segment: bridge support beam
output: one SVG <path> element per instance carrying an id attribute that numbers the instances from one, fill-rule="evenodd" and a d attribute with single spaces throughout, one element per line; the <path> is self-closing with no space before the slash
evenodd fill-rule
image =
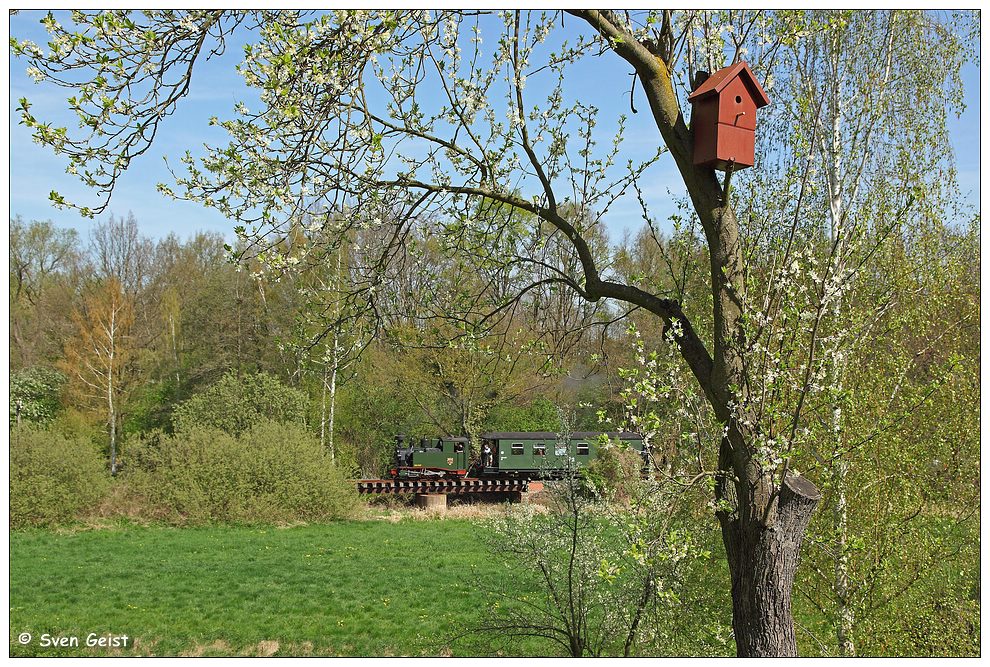
<path id="1" fill-rule="evenodd" d="M 428 493 L 424 494 L 416 494 L 416 503 L 418 507 L 425 509 L 433 509 L 435 508 L 442 511 L 446 509 L 447 501 L 446 494 L 439 494 Z"/>

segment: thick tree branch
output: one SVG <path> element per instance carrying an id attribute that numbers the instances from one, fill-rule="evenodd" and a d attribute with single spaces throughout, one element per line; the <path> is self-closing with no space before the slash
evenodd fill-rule
<path id="1" fill-rule="evenodd" d="M 716 396 L 710 383 L 713 369 L 713 360 L 677 300 L 662 298 L 633 286 L 602 279 L 587 241 L 570 222 L 556 211 L 511 194 L 479 186 L 446 186 L 405 178 L 392 181 L 377 181 L 372 186 L 385 188 L 394 187 L 416 188 L 430 192 L 444 192 L 485 197 L 532 213 L 560 230 L 573 245 L 578 255 L 585 278 L 585 283 L 582 296 L 590 301 L 597 301 L 602 298 L 613 298 L 641 307 L 661 317 L 667 327 L 675 322 L 679 323 L 680 333 L 677 339 L 680 351 L 709 399 L 714 401 Z"/>

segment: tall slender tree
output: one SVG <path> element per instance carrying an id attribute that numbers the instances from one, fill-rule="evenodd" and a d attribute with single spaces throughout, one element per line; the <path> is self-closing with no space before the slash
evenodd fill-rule
<path id="1" fill-rule="evenodd" d="M 108 444 L 111 474 L 116 474 L 118 467 L 118 433 L 124 400 L 133 380 L 133 350 L 130 337 L 134 319 L 133 297 L 127 295 L 116 278 L 109 278 L 94 288 L 84 299 L 82 307 L 72 315 L 76 326 L 76 336 L 65 343 L 65 357 L 60 365 L 71 379 L 79 396 L 102 412 L 108 432 Z"/>

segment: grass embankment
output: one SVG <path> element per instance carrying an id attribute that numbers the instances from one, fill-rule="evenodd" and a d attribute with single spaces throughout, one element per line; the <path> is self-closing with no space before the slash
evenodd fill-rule
<path id="1" fill-rule="evenodd" d="M 10 655 L 412 655 L 486 654 L 482 638 L 467 637 L 451 645 L 450 638 L 481 617 L 493 591 L 520 594 L 491 561 L 479 532 L 485 529 L 478 523 L 458 520 L 402 522 L 369 521 L 286 528 L 213 527 L 189 528 L 134 527 L 65 533 L 32 530 L 10 534 Z M 84 646 L 88 633 L 129 635 L 128 649 L 89 649 Z M 40 648 L 39 641 L 43 634 L 79 637 L 80 648 Z M 536 645 L 519 645 L 519 654 L 539 654 L 547 648 Z M 17 637 L 26 631 L 33 636 L 30 645 L 22 646 Z"/>

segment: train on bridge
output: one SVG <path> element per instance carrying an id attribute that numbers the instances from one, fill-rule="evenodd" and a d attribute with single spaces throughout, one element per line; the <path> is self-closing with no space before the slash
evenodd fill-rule
<path id="1" fill-rule="evenodd" d="M 471 456 L 468 438 L 461 437 L 440 437 L 430 440 L 424 439 L 417 445 L 405 445 L 403 436 L 397 436 L 394 467 L 390 471 L 390 477 L 398 479 L 475 477 L 482 478 L 502 477 L 536 479 L 559 477 L 568 471 L 585 467 L 597 457 L 603 434 L 612 442 L 620 442 L 642 453 L 644 446 L 642 436 L 632 433 L 573 432 L 565 439 L 552 432 L 493 432 L 480 435 L 480 450 Z"/>
<path id="2" fill-rule="evenodd" d="M 362 493 L 485 493 L 508 491 L 526 491 L 530 481 L 560 478 L 572 471 L 579 471 L 597 458 L 604 436 L 611 442 L 619 442 L 645 455 L 643 438 L 639 434 L 628 432 L 574 432 L 563 438 L 552 432 L 493 432 L 480 435 L 480 450 L 472 453 L 469 439 L 464 437 L 439 437 L 421 440 L 418 444 L 406 443 L 404 436 L 397 436 L 394 463 L 386 480 L 359 480 L 357 489 Z"/>

